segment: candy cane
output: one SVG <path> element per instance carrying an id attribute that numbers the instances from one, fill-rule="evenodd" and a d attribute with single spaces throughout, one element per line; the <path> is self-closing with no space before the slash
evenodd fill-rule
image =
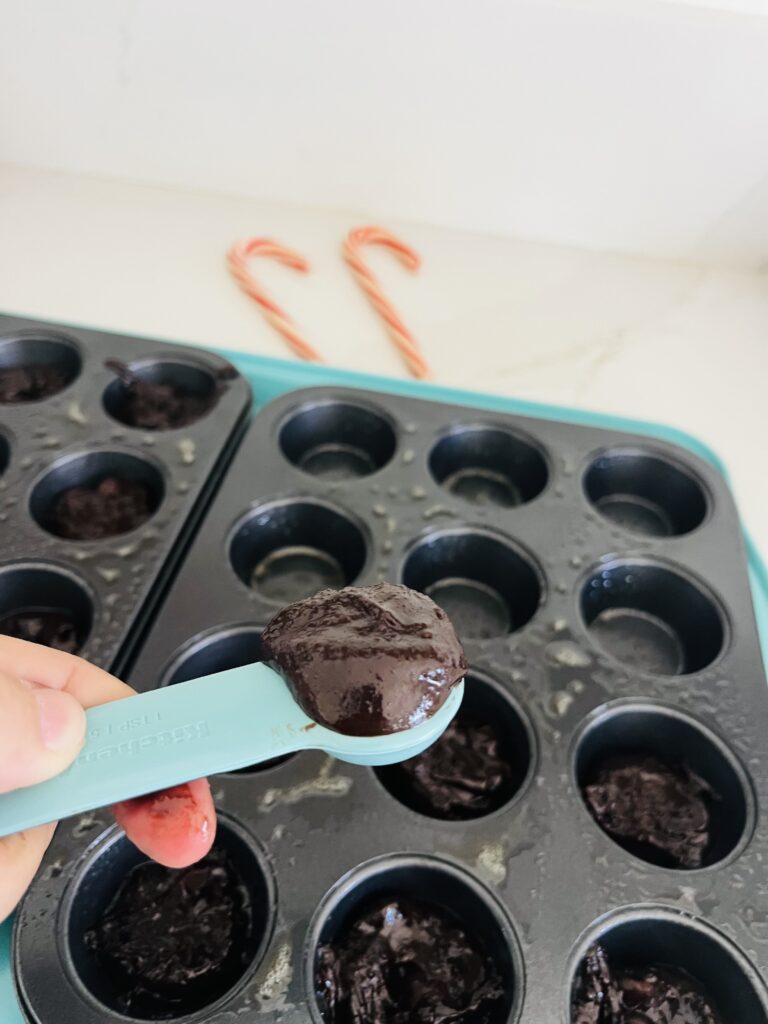
<path id="1" fill-rule="evenodd" d="M 271 258 L 293 269 L 306 273 L 309 268 L 308 262 L 299 254 L 269 239 L 263 238 L 253 238 L 233 244 L 227 255 L 227 263 L 232 274 L 242 289 L 259 305 L 268 321 L 286 340 L 296 354 L 307 361 L 323 362 L 322 357 L 304 338 L 295 323 L 283 309 L 275 303 L 252 275 L 248 267 L 248 262 L 251 256 L 261 256 Z"/>
<path id="2" fill-rule="evenodd" d="M 430 369 L 415 338 L 402 321 L 391 302 L 387 299 L 378 280 L 362 260 L 360 250 L 363 245 L 379 245 L 390 249 L 407 269 L 415 271 L 420 267 L 420 259 L 416 252 L 384 229 L 373 226 L 355 228 L 350 231 L 343 245 L 343 255 L 359 284 L 376 310 L 384 320 L 387 330 L 411 372 L 416 378 L 423 379 L 430 376 Z"/>

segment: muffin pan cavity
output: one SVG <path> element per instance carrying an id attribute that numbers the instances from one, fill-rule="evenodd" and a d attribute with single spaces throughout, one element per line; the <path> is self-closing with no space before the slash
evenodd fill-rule
<path id="1" fill-rule="evenodd" d="M 426 752 L 403 763 L 375 769 L 379 780 L 393 797 L 409 809 L 432 818 L 459 822 L 483 817 L 510 803 L 524 788 L 532 773 L 535 761 L 532 731 L 523 714 L 503 688 L 489 679 L 470 672 L 465 679 L 465 695 L 458 715 L 440 739 Z"/>
<path id="2" fill-rule="evenodd" d="M 429 468 L 436 481 L 449 492 L 471 504 L 496 506 L 509 508 L 531 501 L 539 495 L 546 485 L 548 477 L 547 463 L 541 451 L 532 443 L 507 430 L 478 426 L 464 426 L 453 429 L 434 446 L 429 456 Z"/>
<path id="3" fill-rule="evenodd" d="M 767 1024 L 768 1012 L 765 989 L 751 964 L 730 941 L 698 919 L 653 906 L 622 909 L 591 933 L 577 957 L 566 1020 L 572 1024 L 584 1024 L 599 1017 L 589 1015 L 597 1006 L 597 998 L 602 992 L 619 1001 L 628 1021 L 661 1020 L 666 1018 L 645 1016 L 644 1011 L 666 1005 L 668 1014 L 677 1008 L 688 1013 L 676 1018 L 709 1024 L 730 1024 L 737 1021 L 752 1024 Z M 606 964 L 612 983 L 610 990 L 605 983 Z"/>
<path id="4" fill-rule="evenodd" d="M 457 1024 L 505 1024 L 516 1019 L 523 985 L 519 953 L 512 927 L 493 897 L 473 878 L 449 863 L 430 857 L 396 855 L 362 865 L 327 895 L 310 927 L 306 972 L 313 1020 L 327 1024 L 347 1024 L 368 1000 L 370 1020 L 375 1020 L 375 1004 L 386 1015 L 415 1013 L 414 1019 L 430 1020 L 449 1007 Z"/>
<path id="5" fill-rule="evenodd" d="M 744 770 L 729 749 L 713 732 L 676 710 L 659 705 L 630 703 L 608 707 L 595 715 L 582 734 L 576 746 L 575 775 L 578 788 L 596 823 L 616 842 L 634 856 L 661 867 L 684 869 L 708 867 L 728 857 L 749 835 L 753 826 L 753 795 Z"/>
<path id="6" fill-rule="evenodd" d="M 212 1013 L 216 1004 L 243 983 L 262 955 L 270 938 L 275 906 L 274 884 L 261 849 L 234 820 L 221 818 L 212 854 L 188 869 L 167 869 L 151 862 L 116 829 L 112 829 L 84 856 L 66 893 L 56 927 L 37 935 L 36 962 L 20 972 L 20 986 L 43 1019 L 85 1022 L 136 1020 L 147 1021 L 185 1019 L 206 1009 Z M 45 976 L 42 992 L 39 988 L 41 963 L 51 956 L 60 958 L 61 967 Z M 22 950 L 28 939 L 20 938 Z"/>
<path id="7" fill-rule="evenodd" d="M 78 653 L 88 639 L 92 626 L 94 614 L 94 596 L 74 573 L 50 564 L 29 562 L 16 564 L 0 569 L 0 634 L 19 638 L 72 653 Z"/>
<path id="8" fill-rule="evenodd" d="M 700 584 L 667 566 L 646 560 L 626 561 L 603 562 L 594 569 L 582 587 L 581 610 L 592 640 L 606 652 L 629 669 L 658 676 L 675 676 L 691 674 L 705 669 L 718 658 L 725 642 L 726 628 L 724 617 L 715 598 Z"/>
<path id="9" fill-rule="evenodd" d="M 251 511 L 235 530 L 230 547 L 230 559 L 237 576 L 264 599 L 280 607 L 309 596 L 325 588 L 338 589 L 352 583 L 362 570 L 366 555 L 366 546 L 362 531 L 349 516 L 327 504 L 298 499 L 266 504 Z"/>
<path id="10" fill-rule="evenodd" d="M 15 329 L 11 326 L 14 322 L 11 318 L 2 318 L 10 328 L 0 338 L 0 405 L 12 405 L 39 402 L 52 397 L 70 385 L 81 372 L 82 360 L 78 346 L 74 339 L 45 330 Z M 25 321 L 14 321 L 21 324 Z"/>
<path id="11" fill-rule="evenodd" d="M 227 377 L 220 372 L 218 380 L 211 371 L 193 363 L 167 360 L 152 360 L 125 364 L 112 360 L 106 366 L 115 372 L 115 380 L 104 390 L 103 401 L 105 410 L 113 419 L 130 427 L 146 430 L 164 430 L 184 428 L 207 415 L 217 403 L 221 390 L 221 380 Z"/>
<path id="12" fill-rule="evenodd" d="M 33 488 L 30 498 L 30 511 L 36 522 L 49 533 L 74 541 L 100 540 L 130 532 L 139 528 L 153 516 L 162 502 L 165 489 L 162 471 L 154 461 L 121 451 L 90 451 L 68 456 L 53 465 Z"/>
<path id="13" fill-rule="evenodd" d="M 542 601 L 543 589 L 541 576 L 531 559 L 504 538 L 485 531 L 472 529 L 458 529 L 432 533 L 414 546 L 408 555 L 403 568 L 402 583 L 428 595 L 447 612 L 462 640 L 482 640 L 514 632 L 530 621 Z"/>
<path id="14" fill-rule="evenodd" d="M 669 459 L 637 449 L 614 449 L 599 454 L 590 465 L 584 477 L 584 487 L 588 499 L 607 520 L 633 533 L 654 537 L 670 537 L 684 535 L 695 529 L 704 521 L 708 506 L 706 491 L 693 475 Z"/>
<path id="15" fill-rule="evenodd" d="M 302 407 L 290 415 L 280 429 L 279 439 L 282 452 L 291 463 L 308 474 L 331 481 L 338 481 L 367 476 L 384 467 L 392 458 L 396 445 L 396 433 L 387 415 L 366 406 L 349 403 L 328 401 L 315 403 Z"/>

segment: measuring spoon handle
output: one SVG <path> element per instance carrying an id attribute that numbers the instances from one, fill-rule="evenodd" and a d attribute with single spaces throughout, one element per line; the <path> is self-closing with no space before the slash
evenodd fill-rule
<path id="1" fill-rule="evenodd" d="M 45 782 L 0 795 L 0 837 L 211 774 L 234 770 L 290 753 L 307 745 L 306 727 L 313 724 L 295 702 L 282 678 L 261 663 L 245 666 L 105 704 L 88 710 L 86 742 L 76 762 L 61 774 Z"/>

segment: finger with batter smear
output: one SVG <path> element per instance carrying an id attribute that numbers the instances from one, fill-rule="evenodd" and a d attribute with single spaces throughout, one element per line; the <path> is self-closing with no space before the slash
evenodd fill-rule
<path id="1" fill-rule="evenodd" d="M 133 843 L 154 860 L 168 867 L 185 867 L 208 854 L 215 837 L 216 819 L 208 780 L 198 780 L 113 805 L 113 814 Z"/>

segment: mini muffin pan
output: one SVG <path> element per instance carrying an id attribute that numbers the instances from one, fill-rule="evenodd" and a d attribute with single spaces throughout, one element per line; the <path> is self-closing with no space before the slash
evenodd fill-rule
<path id="1" fill-rule="evenodd" d="M 230 990 L 178 1020 L 321 1024 L 313 967 L 317 945 L 332 942 L 374 898 L 413 897 L 450 911 L 493 961 L 505 988 L 493 1024 L 569 1024 L 572 987 L 585 952 L 598 940 L 618 963 L 667 965 L 693 976 L 729 1023 L 768 1024 L 768 698 L 738 516 L 727 486 L 712 466 L 686 450 L 643 435 L 356 390 L 325 387 L 285 394 L 256 414 L 133 666 L 129 682 L 142 691 L 259 659 L 261 629 L 280 606 L 323 588 L 395 580 L 426 592 L 447 609 L 464 643 L 469 663 L 465 713 L 491 727 L 511 770 L 483 812 L 450 821 L 431 810 L 401 771 L 352 767 L 313 751 L 212 779 L 225 845 L 237 839 L 261 898 L 262 932 Z M 21 1005 L 37 1024 L 91 1024 L 124 1020 L 80 937 L 109 904 L 134 853 L 103 812 L 63 823 L 17 919 L 13 966 Z M 604 763 L 627 754 L 682 761 L 716 796 L 711 838 L 696 870 L 663 866 L 612 839 L 594 820 L 581 793 Z"/>
<path id="2" fill-rule="evenodd" d="M 144 622 L 163 590 L 163 582 L 226 462 L 250 404 L 250 386 L 226 361 L 211 353 L 91 330 L 69 328 L 10 316 L 0 316 L 0 520 L 4 524 L 0 544 L 0 620 L 41 611 L 67 615 L 79 654 L 96 664 L 121 672 Z M 92 488 L 107 477 L 144 492 L 146 520 L 136 528 L 99 539 L 79 541 L 65 538 L 55 512 L 62 494 L 72 488 Z M 177 430 L 148 430 L 130 426 L 125 386 L 104 363 L 110 359 L 123 361 L 140 380 L 168 385 L 211 400 L 207 414 Z"/>

